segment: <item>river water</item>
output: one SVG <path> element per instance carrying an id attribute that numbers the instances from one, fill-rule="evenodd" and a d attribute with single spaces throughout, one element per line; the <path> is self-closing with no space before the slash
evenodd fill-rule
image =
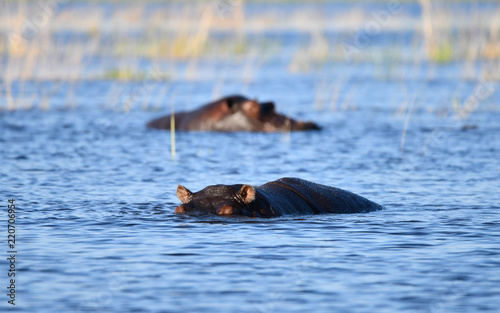
<path id="1" fill-rule="evenodd" d="M 323 126 L 323 131 L 286 134 L 210 133 L 176 133 L 176 158 L 172 158 L 169 132 L 146 129 L 144 125 L 150 119 L 169 111 L 149 112 L 134 108 L 127 113 L 106 108 L 98 94 L 114 82 L 99 81 L 80 85 L 76 92 L 83 103 L 72 109 L 1 112 L 2 202 L 6 208 L 8 198 L 15 198 L 18 209 L 17 220 L 18 312 L 27 312 L 331 312 L 479 312 L 496 312 L 500 306 L 500 260 L 499 125 L 500 113 L 490 104 L 499 101 L 499 93 L 490 94 L 465 121 L 441 116 L 417 100 L 407 114 L 398 114 L 400 84 L 366 79 L 355 84 L 363 96 L 356 97 L 356 110 L 317 110 L 304 101 L 315 93 L 311 76 L 278 83 L 256 82 L 246 91 L 250 95 L 266 95 L 268 90 L 276 90 L 277 107 L 293 116 L 314 120 Z M 386 207 L 383 211 L 366 214 L 287 217 L 272 220 L 187 217 L 174 215 L 178 183 L 196 191 L 210 184 L 248 183 L 257 185 L 286 176 L 298 177 L 356 192 Z M 193 108 L 208 98 L 209 83 L 172 83 L 177 99 L 189 99 Z M 418 87 L 433 104 L 443 89 L 457 86 L 422 81 Z M 462 83 L 464 96 L 474 92 L 475 83 Z M 283 87 L 296 83 L 297 98 Z M 190 96 L 192 84 L 200 95 Z M 189 100 L 178 100 L 180 110 Z"/>

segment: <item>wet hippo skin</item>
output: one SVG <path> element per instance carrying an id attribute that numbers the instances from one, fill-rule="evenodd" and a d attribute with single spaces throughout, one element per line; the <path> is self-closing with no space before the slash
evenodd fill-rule
<path id="1" fill-rule="evenodd" d="M 305 122 L 292 119 L 275 111 L 275 106 L 273 102 L 258 102 L 239 95 L 233 95 L 215 101 L 205 105 L 200 108 L 193 111 L 174 113 L 175 129 L 185 131 L 208 131 L 231 132 L 241 131 L 260 132 L 297 131 L 312 130 L 320 130 L 319 126 L 312 122 Z M 170 130 L 171 126 L 171 115 L 170 115 L 150 121 L 146 127 L 157 129 Z"/>
<path id="2" fill-rule="evenodd" d="M 311 182 L 296 178 L 283 178 L 260 186 L 238 185 L 217 185 L 209 186 L 198 192 L 194 193 L 182 186 L 177 187 L 177 195 L 182 204 L 175 209 L 175 213 L 192 215 L 207 214 L 226 216 L 274 217 L 289 215 L 319 214 L 328 213 L 343 214 L 368 212 L 383 209 L 381 206 L 365 198 L 348 191 Z"/>

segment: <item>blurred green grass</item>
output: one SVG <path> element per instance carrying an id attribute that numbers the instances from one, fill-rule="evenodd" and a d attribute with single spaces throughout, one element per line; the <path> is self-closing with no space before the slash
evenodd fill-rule
<path id="1" fill-rule="evenodd" d="M 372 12 L 359 5 L 353 5 L 351 10 L 341 12 L 334 16 L 325 16 L 319 7 L 313 5 L 304 10 L 303 6 L 280 13 L 280 6 L 263 14 L 247 14 L 245 8 L 246 2 L 230 2 L 221 16 L 216 2 L 191 1 L 182 3 L 174 9 L 168 6 L 155 8 L 154 12 L 147 12 L 147 6 L 157 1 L 137 3 L 130 1 L 93 1 L 83 6 L 69 6 L 63 9 L 57 8 L 41 27 L 35 27 L 34 39 L 25 39 L 22 34 L 27 22 L 43 10 L 34 1 L 4 2 L 0 17 L 5 22 L 0 25 L 0 56 L 7 60 L 9 79 L 122 79 L 136 79 L 141 76 L 141 68 L 132 66 L 140 58 L 159 62 L 167 60 L 195 62 L 199 59 L 233 59 L 237 61 L 248 56 L 253 51 L 278 54 L 283 53 L 280 41 L 274 43 L 265 36 L 266 31 L 282 32 L 289 31 L 308 35 L 310 40 L 295 47 L 288 67 L 291 73 L 307 71 L 331 62 L 380 62 L 389 58 L 395 62 L 435 62 L 439 63 L 489 61 L 496 64 L 500 58 L 500 8 L 495 13 L 488 10 L 469 12 L 452 12 L 446 7 L 454 2 L 447 1 L 442 4 L 421 0 L 422 16 L 417 18 L 406 12 L 392 16 L 388 24 L 382 27 L 381 32 L 412 32 L 414 37 L 410 47 L 401 42 L 394 42 L 386 47 L 375 45 L 363 47 L 347 61 L 342 45 L 352 40 L 355 33 L 373 21 Z M 113 59 L 129 59 L 127 69 L 117 69 L 117 65 L 104 66 L 91 72 L 85 71 L 85 59 L 106 57 Z M 122 3 L 109 14 L 104 3 Z M 57 36 L 61 32 L 75 34 L 66 40 L 60 40 Z M 326 32 L 338 32 L 338 38 L 326 37 Z M 271 1 L 275 3 L 283 3 L 291 1 Z M 55 71 L 53 65 L 58 65 Z"/>

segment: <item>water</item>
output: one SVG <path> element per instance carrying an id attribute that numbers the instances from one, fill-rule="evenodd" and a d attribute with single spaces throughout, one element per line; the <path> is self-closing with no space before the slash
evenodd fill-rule
<path id="1" fill-rule="evenodd" d="M 87 81 L 13 81 L 12 95 L 29 98 L 36 110 L 0 111 L 0 194 L 2 229 L 6 229 L 7 199 L 16 199 L 17 277 L 16 312 L 466 312 L 498 312 L 500 308 L 500 132 L 500 83 L 461 80 L 465 65 L 456 61 L 442 66 L 423 62 L 416 71 L 412 62 L 394 64 L 336 63 L 319 70 L 291 75 L 287 69 L 293 49 L 285 47 L 280 55 L 266 60 L 246 81 L 242 81 L 244 65 L 216 60 L 200 60 L 195 81 L 176 74 L 171 81 L 155 82 L 150 95 L 141 94 L 145 82 Z M 179 201 L 174 193 L 179 183 L 195 192 L 211 184 L 261 184 L 283 177 L 297 177 L 355 192 L 384 206 L 384 210 L 367 214 L 295 216 L 272 219 L 189 217 L 172 214 Z M 171 155 L 169 132 L 145 129 L 148 120 L 170 112 L 172 104 L 176 110 L 191 109 L 210 100 L 214 94 L 222 95 L 240 93 L 263 100 L 275 100 L 279 111 L 321 124 L 323 131 L 287 134 L 211 133 L 176 133 L 176 158 Z M 4 237 L 1 262 L 1 310 L 12 309 L 7 303 L 7 242 Z M 458 110 L 469 100 L 478 105 L 466 119 L 457 119 L 453 107 Z M 301 36 L 278 31 L 270 36 L 286 42 L 301 41 Z M 183 74 L 188 64 L 174 61 L 166 67 Z M 384 45 L 394 40 L 390 35 L 377 37 L 373 44 Z M 141 95 L 126 113 L 122 108 L 137 92 Z M 89 60 L 88 69 L 101 68 L 104 59 Z M 6 108 L 5 85 L 0 86 L 0 108 Z M 341 91 L 335 100 L 331 95 L 336 87 Z M 473 68 L 480 69 L 486 65 L 476 61 Z M 394 36 L 407 42 L 406 34 Z M 258 6 L 248 12 L 258 14 Z M 417 15 L 418 7 L 409 5 Z"/>
<path id="2" fill-rule="evenodd" d="M 249 87 L 249 95 L 265 94 L 267 89 L 276 90 L 277 106 L 291 115 L 318 121 L 325 129 L 319 132 L 280 134 L 246 134 L 177 133 L 176 159 L 171 158 L 169 132 L 147 130 L 144 125 L 148 120 L 166 112 L 147 112 L 134 107 L 129 114 L 108 109 L 98 95 L 113 83 L 98 81 L 80 86 L 76 93 L 82 103 L 74 109 L 1 112 L 2 202 L 5 208 L 8 198 L 14 198 L 18 206 L 18 312 L 25 312 L 333 312 L 478 312 L 497 312 L 500 304 L 500 261 L 499 124 L 500 112 L 489 104 L 499 101 L 498 93 L 491 94 L 467 120 L 456 122 L 450 117 L 439 117 L 424 104 L 415 104 L 408 124 L 403 153 L 400 148 L 406 116 L 395 113 L 400 105 L 397 83 L 366 79 L 357 83 L 357 90 L 373 91 L 373 98 L 356 98 L 356 110 L 316 111 L 302 100 L 313 94 L 313 80 L 306 76 L 296 80 L 305 93 L 285 103 L 282 99 L 290 97 L 282 83 L 257 82 Z M 298 177 L 353 191 L 385 206 L 385 210 L 367 214 L 288 217 L 270 220 L 185 217 L 172 214 L 178 202 L 174 191 L 179 183 L 194 191 L 215 183 L 241 183 L 260 184 L 285 176 Z M 426 90 L 424 97 L 440 97 L 440 91 L 457 87 L 449 83 L 420 82 L 418 88 Z M 178 99 L 189 99 L 189 84 L 200 90 L 208 89 L 207 83 L 180 83 L 172 84 Z M 464 96 L 474 88 L 474 83 L 461 83 Z M 209 95 L 202 92 L 191 103 L 193 108 Z M 461 129 L 465 125 L 476 125 L 474 129 Z M 374 90 L 395 90 L 393 94 Z M 6 272 L 6 261 L 3 257 L 2 267 Z M 1 307 L 7 307 L 5 295 Z"/>

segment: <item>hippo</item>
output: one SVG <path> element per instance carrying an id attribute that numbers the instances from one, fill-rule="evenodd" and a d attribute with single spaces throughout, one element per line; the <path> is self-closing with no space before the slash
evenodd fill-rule
<path id="1" fill-rule="evenodd" d="M 175 209 L 175 213 L 188 215 L 209 214 L 223 216 L 242 216 L 268 218 L 289 215 L 301 215 L 331 213 L 339 214 L 362 213 L 379 210 L 383 207 L 365 198 L 348 191 L 315 183 L 297 178 L 282 178 L 275 181 L 269 182 L 261 186 L 238 185 L 217 185 L 209 186 L 198 192 L 193 193 L 183 186 L 178 186 L 177 195 L 182 204 Z"/>
<path id="2" fill-rule="evenodd" d="M 252 100 L 240 95 L 232 95 L 220 99 L 205 105 L 193 111 L 176 113 L 174 114 L 175 122 L 175 129 L 185 131 L 201 131 L 234 132 L 240 131 L 255 132 L 303 131 L 308 130 L 320 130 L 319 126 L 312 122 L 305 122 L 292 119 L 275 111 L 275 106 L 273 102 L 260 102 Z M 171 126 L 171 115 L 151 120 L 146 126 L 150 128 L 165 130 L 170 130 Z"/>

